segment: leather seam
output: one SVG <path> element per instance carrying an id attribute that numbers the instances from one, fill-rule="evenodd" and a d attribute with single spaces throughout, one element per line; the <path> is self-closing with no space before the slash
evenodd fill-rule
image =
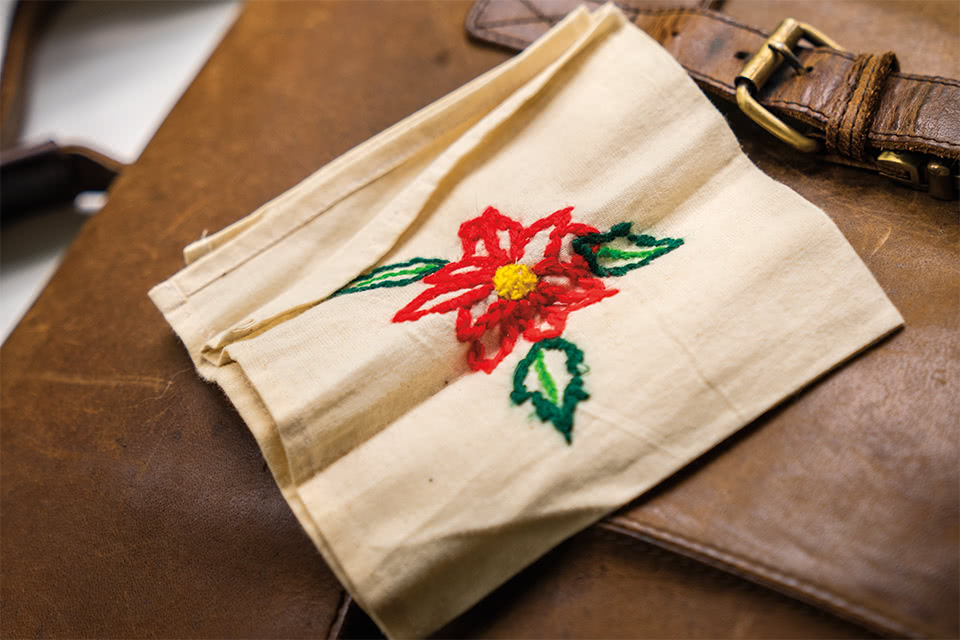
<path id="1" fill-rule="evenodd" d="M 869 134 L 872 137 L 895 137 L 909 140 L 912 139 L 935 142 L 960 149 L 960 143 L 914 134 L 903 134 L 892 132 L 874 132 Z"/>
<path id="2" fill-rule="evenodd" d="M 516 0 L 530 10 L 535 15 L 496 20 L 481 24 L 475 20 L 474 26 L 482 28 L 489 28 L 522 24 L 550 23 L 554 24 L 563 18 L 566 14 L 550 14 L 540 13 L 535 5 L 530 4 L 530 0 Z M 642 12 L 674 12 L 699 9 L 710 11 L 708 5 L 710 0 L 701 0 L 701 7 L 651 7 L 643 8 L 623 2 L 613 2 L 622 11 L 636 15 Z M 585 0 L 585 2 L 602 6 L 605 0 Z M 490 2 L 484 2 L 485 8 Z"/>
<path id="3" fill-rule="evenodd" d="M 518 38 L 497 32 L 490 28 L 479 23 L 479 20 L 483 15 L 486 9 L 489 4 L 490 0 L 481 0 L 480 4 L 476 5 L 477 9 L 476 14 L 468 17 L 473 19 L 473 23 L 474 27 L 489 35 L 486 36 L 496 42 L 508 46 L 519 46 L 520 50 L 524 48 L 529 44 Z"/>
<path id="4" fill-rule="evenodd" d="M 336 640 L 340 638 L 342 633 L 345 622 L 352 603 L 352 598 L 347 590 L 341 590 L 339 601 L 335 614 L 328 627 L 325 637 L 328 640 Z"/>
<path id="5" fill-rule="evenodd" d="M 843 92 L 839 99 L 842 103 L 842 108 L 835 108 L 833 117 L 828 115 L 825 130 L 825 139 L 828 150 L 846 155 L 846 150 L 841 147 L 841 133 L 845 119 L 855 96 L 868 58 L 862 57 L 857 57 L 844 75 L 841 91 Z"/>
<path id="6" fill-rule="evenodd" d="M 637 15 L 641 14 L 650 16 L 665 15 L 694 15 L 716 21 L 722 22 L 738 29 L 752 33 L 764 39 L 768 36 L 758 29 L 741 24 L 725 16 L 716 14 L 709 9 L 683 8 L 678 9 L 672 8 L 649 9 L 627 6 L 626 10 Z M 520 39 L 494 31 L 488 26 L 479 22 L 491 0 L 481 0 L 482 4 L 479 7 L 476 16 L 472 16 L 474 27 L 490 32 L 495 36 L 504 38 L 514 42 L 519 42 L 525 47 L 528 43 Z M 512 23 L 501 23 L 497 26 L 505 26 Z M 530 23 L 525 18 L 523 23 Z M 625 7 L 618 5 L 621 9 Z"/>
<path id="7" fill-rule="evenodd" d="M 875 64 L 869 82 L 865 84 L 865 89 L 862 104 L 867 103 L 867 109 L 860 120 L 860 105 L 858 105 L 857 113 L 854 120 L 854 128 L 851 133 L 851 144 L 856 143 L 855 159 L 862 161 L 866 160 L 866 149 L 869 144 L 869 136 L 872 124 L 881 102 L 885 83 L 889 75 L 899 64 L 893 51 L 882 54 L 877 54 L 874 58 Z"/>
<path id="8" fill-rule="evenodd" d="M 960 81 L 954 79 L 941 76 L 927 76 L 905 73 L 897 71 L 889 74 L 892 77 L 904 80 L 922 83 L 939 84 L 956 88 L 960 88 Z M 843 58 L 852 61 L 857 57 L 847 52 L 839 51 L 825 47 L 819 47 L 813 48 L 803 47 L 815 53 Z"/>
<path id="9" fill-rule="evenodd" d="M 821 116 L 825 121 L 829 118 L 827 114 L 808 105 L 792 101 L 779 99 L 773 99 L 771 100 L 760 100 L 761 103 L 774 106 L 780 106 L 789 105 L 801 108 L 803 110 Z"/>
<path id="10" fill-rule="evenodd" d="M 910 140 L 925 141 L 939 143 L 951 148 L 960 149 L 960 143 L 914 134 L 904 134 L 889 132 L 869 132 L 868 138 L 881 138 L 890 136 L 909 141 Z M 820 116 L 824 120 L 828 119 L 826 114 L 808 105 L 786 100 L 770 100 L 760 99 L 761 103 L 767 106 L 775 106 L 792 105 L 800 110 Z M 684 69 L 697 81 L 709 86 L 719 89 L 733 90 L 731 86 L 681 64 Z"/>
<path id="11" fill-rule="evenodd" d="M 863 105 L 868 102 L 870 90 L 880 70 L 880 58 L 871 54 L 866 60 L 853 95 L 857 98 L 857 106 L 853 114 L 853 118 L 849 126 L 846 149 L 844 155 L 851 156 L 858 160 L 863 160 L 862 149 L 854 145 L 860 138 L 857 133 L 857 124 L 860 120 L 860 115 Z"/>
<path id="12" fill-rule="evenodd" d="M 782 106 L 789 105 L 797 107 L 801 110 L 820 116 L 825 122 L 828 118 L 827 114 L 808 105 L 792 101 L 781 99 L 771 99 L 759 98 L 759 102 L 767 106 Z M 694 70 L 681 63 L 681 66 L 692 76 L 697 80 L 705 84 L 730 91 L 735 91 L 733 86 Z"/>
<path id="13" fill-rule="evenodd" d="M 905 74 L 898 72 L 889 74 L 893 77 L 915 82 L 924 83 L 939 84 L 956 88 L 960 88 L 960 81 L 958 81 L 938 76 L 922 76 L 910 74 Z"/>
<path id="14" fill-rule="evenodd" d="M 675 8 L 664 7 L 658 8 L 643 8 L 614 2 L 622 11 L 633 13 L 635 17 L 641 14 L 650 16 L 665 15 L 695 15 L 728 24 L 736 28 L 750 32 L 762 37 L 768 37 L 761 30 L 742 24 L 724 16 L 716 14 L 711 9 L 693 7 Z M 476 28 L 488 31 L 496 27 L 509 26 L 517 24 L 531 24 L 542 23 L 550 25 L 555 20 L 561 20 L 563 16 L 536 15 L 485 23 L 479 22 L 491 0 L 482 0 L 482 4 L 473 18 L 472 24 Z M 495 34 L 508 38 L 514 39 L 513 37 L 505 34 Z M 603 3 L 596 0 L 587 0 L 599 4 Z"/>
<path id="15" fill-rule="evenodd" d="M 638 15 L 642 14 L 651 16 L 672 14 L 679 15 L 694 15 L 722 22 L 736 28 L 765 38 L 769 35 L 758 29 L 739 23 L 732 19 L 719 15 L 708 9 L 686 8 L 673 9 L 669 8 L 647 9 L 625 5 L 625 9 Z M 506 26 L 510 24 L 521 24 L 520 20 L 514 23 L 495 23 L 481 24 L 479 20 L 491 0 L 482 0 L 473 23 L 474 27 L 491 32 L 494 36 L 506 38 L 514 42 L 518 42 L 525 46 L 527 43 L 518 38 L 493 31 L 489 26 Z M 938 84 L 960 88 L 960 81 L 940 76 L 926 76 L 895 72 L 890 76 L 916 82 Z M 851 61 L 855 59 L 856 55 L 823 47 L 809 49 L 821 54 L 844 58 Z"/>
<path id="16" fill-rule="evenodd" d="M 721 564 L 725 570 L 737 570 L 743 578 L 754 576 L 771 582 L 773 586 L 778 585 L 793 588 L 799 592 L 832 605 L 839 611 L 850 616 L 901 634 L 916 637 L 924 634 L 907 623 L 879 612 L 868 606 L 860 604 L 829 589 L 812 583 L 789 572 L 769 566 L 759 561 L 750 559 L 738 553 L 721 549 L 710 544 L 671 532 L 654 525 L 644 524 L 623 516 L 614 516 L 599 523 L 603 527 L 623 533 L 642 535 L 654 543 L 661 541 L 703 556 L 701 560 L 712 560 Z"/>
<path id="17" fill-rule="evenodd" d="M 685 15 L 694 15 L 725 23 L 735 28 L 752 33 L 764 39 L 769 36 L 758 29 L 740 23 L 723 15 L 717 14 L 709 10 L 702 10 L 694 8 L 670 9 L 643 9 L 637 8 L 637 15 L 643 14 L 650 16 L 673 14 L 678 16 Z"/>

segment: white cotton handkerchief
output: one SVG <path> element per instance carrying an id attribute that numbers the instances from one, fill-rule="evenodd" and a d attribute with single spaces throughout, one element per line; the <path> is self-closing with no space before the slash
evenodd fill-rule
<path id="1" fill-rule="evenodd" d="M 187 347 L 201 376 L 222 386 L 253 432 L 291 508 L 341 582 L 390 637 L 423 636 L 456 616 L 559 542 L 646 491 L 788 396 L 902 324 L 902 319 L 848 243 L 822 211 L 751 165 L 720 115 L 667 52 L 609 5 L 591 14 L 581 8 L 516 57 L 359 146 L 234 225 L 186 248 L 187 267 L 151 291 L 150 296 Z"/>

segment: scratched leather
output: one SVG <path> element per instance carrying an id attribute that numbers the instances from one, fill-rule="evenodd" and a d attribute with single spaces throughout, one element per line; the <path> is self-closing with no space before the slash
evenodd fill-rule
<path id="1" fill-rule="evenodd" d="M 183 245 L 244 215 L 361 141 L 506 59 L 509 54 L 466 41 L 462 27 L 468 4 L 441 1 L 433 3 L 251 3 L 139 160 L 114 183 L 109 204 L 87 224 L 49 285 L 0 352 L 0 636 L 58 636 L 169 637 L 315 637 L 338 629 L 342 590 L 291 516 L 246 428 L 217 389 L 198 380 L 184 351 L 145 295 L 148 288 L 179 270 Z M 907 329 L 831 375 L 617 518 L 563 546 L 455 622 L 450 635 L 693 637 L 845 637 L 867 633 L 832 616 L 836 613 L 891 632 L 887 622 L 838 605 L 841 596 L 929 635 L 956 636 L 957 571 L 956 314 L 958 225 L 955 208 L 858 170 L 820 164 L 779 147 L 749 122 L 727 112 L 749 155 L 768 173 L 794 187 L 833 217 L 906 318 Z M 725 574 L 650 548 L 651 542 L 724 567 Z M 735 573 L 790 595 L 752 586 Z M 830 614 L 794 601 L 804 598 Z"/>

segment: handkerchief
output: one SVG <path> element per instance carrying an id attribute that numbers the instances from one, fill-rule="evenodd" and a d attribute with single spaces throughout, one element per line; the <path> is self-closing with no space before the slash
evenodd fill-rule
<path id="1" fill-rule="evenodd" d="M 516 57 L 357 147 L 232 226 L 186 247 L 187 267 L 149 293 L 188 350 L 201 376 L 222 386 L 254 434 L 286 500 L 330 567 L 358 602 L 390 637 L 422 636 L 438 628 L 564 539 L 649 489 L 809 382 L 898 327 L 902 318 L 826 214 L 750 164 L 719 113 L 669 55 L 611 5 L 592 13 L 579 9 Z"/>

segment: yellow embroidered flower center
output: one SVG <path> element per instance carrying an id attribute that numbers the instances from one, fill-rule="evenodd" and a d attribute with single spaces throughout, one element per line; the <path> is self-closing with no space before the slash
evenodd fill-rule
<path id="1" fill-rule="evenodd" d="M 497 269 L 493 278 L 493 282 L 499 297 L 511 300 L 518 300 L 525 297 L 535 289 L 539 279 L 528 266 L 521 264 L 506 264 Z"/>

